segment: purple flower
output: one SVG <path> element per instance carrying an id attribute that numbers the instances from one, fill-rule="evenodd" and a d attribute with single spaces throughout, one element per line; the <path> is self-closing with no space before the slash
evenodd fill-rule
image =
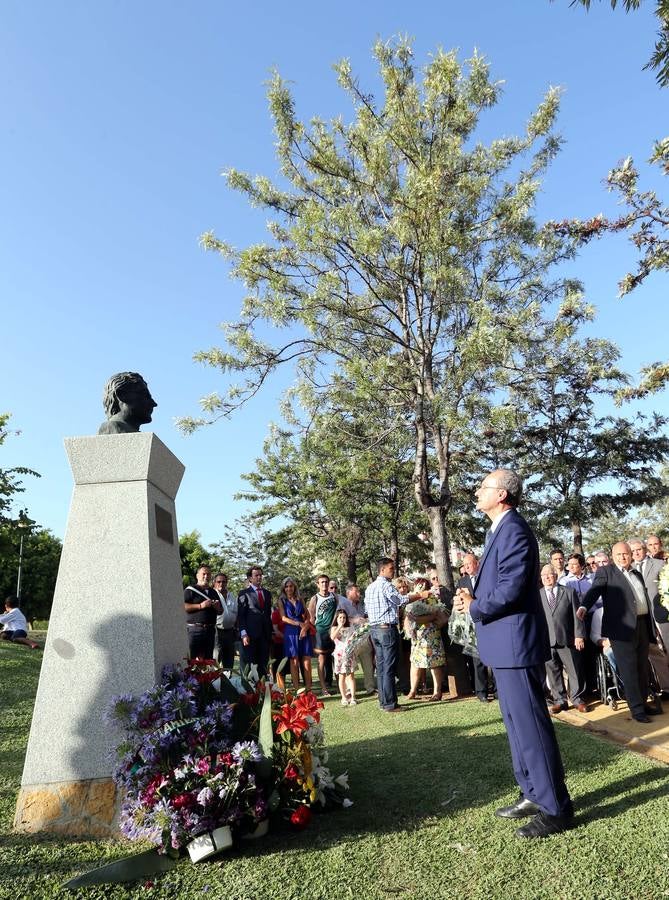
<path id="1" fill-rule="evenodd" d="M 215 795 L 212 789 L 208 787 L 204 787 L 197 795 L 197 801 L 200 806 L 205 807 L 211 802 Z"/>
<path id="2" fill-rule="evenodd" d="M 258 745 L 253 741 L 238 742 L 233 746 L 231 751 L 234 759 L 237 763 L 250 762 L 258 762 L 261 758 L 261 754 Z"/>

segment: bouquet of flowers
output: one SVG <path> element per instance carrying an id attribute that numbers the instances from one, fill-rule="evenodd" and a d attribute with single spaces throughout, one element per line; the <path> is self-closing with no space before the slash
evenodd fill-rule
<path id="1" fill-rule="evenodd" d="M 439 602 L 432 602 L 421 600 L 416 600 L 406 605 L 405 609 L 404 630 L 406 637 L 411 639 L 415 638 L 417 626 L 415 619 L 427 615 L 437 612 L 437 616 L 433 623 L 438 628 L 442 628 L 448 620 L 449 614 L 447 607 L 443 604 Z"/>
<path id="2" fill-rule="evenodd" d="M 370 626 L 367 622 L 353 627 L 345 642 L 342 657 L 342 665 L 345 671 L 354 670 L 355 666 L 354 660 L 358 650 L 365 642 L 369 640 Z"/>
<path id="3" fill-rule="evenodd" d="M 469 612 L 459 613 L 454 609 L 449 619 L 448 628 L 448 632 L 449 636 L 453 642 L 462 645 L 464 654 L 477 658 L 479 657 L 476 632 L 474 623 Z"/>
<path id="4" fill-rule="evenodd" d="M 665 609 L 669 610 L 669 563 L 668 561 L 660 572 L 658 583 L 659 593 L 659 601 Z"/>
<path id="5" fill-rule="evenodd" d="M 233 686 L 214 660 L 192 660 L 186 667 L 165 666 L 160 683 L 137 698 L 127 695 L 113 699 L 109 717 L 125 732 L 117 751 L 118 760 L 113 778 L 124 793 L 120 817 L 121 831 L 131 839 L 145 839 L 157 845 L 160 852 L 176 855 L 197 838 L 228 826 L 234 838 L 251 834 L 270 812 L 280 812 L 295 827 L 307 827 L 312 805 L 345 805 L 346 775 L 334 779 L 326 766 L 327 758 L 319 710 L 323 705 L 311 692 L 298 697 L 273 692 L 270 685 L 241 676 Z"/>
<path id="6" fill-rule="evenodd" d="M 164 667 L 160 684 L 138 697 L 120 696 L 113 700 L 111 717 L 125 732 L 124 739 L 117 749 L 118 761 L 114 774 L 115 781 L 125 792 L 120 817 L 121 831 L 131 838 L 144 838 L 159 846 L 162 852 L 176 853 L 195 837 L 225 825 L 233 826 L 238 831 L 250 830 L 267 815 L 266 791 L 256 771 L 262 756 L 257 740 L 240 740 L 233 725 L 234 706 L 219 695 L 211 684 L 221 674 L 214 660 L 196 660 L 193 665 L 183 668 L 172 666 Z"/>
<path id="7" fill-rule="evenodd" d="M 278 740 L 274 744 L 273 755 L 276 778 L 276 787 L 269 801 L 271 808 L 278 808 L 293 827 L 300 828 L 306 827 L 310 820 L 310 808 L 318 804 L 323 808 L 335 806 L 349 806 L 352 802 L 345 797 L 348 788 L 348 778 L 345 773 L 334 778 L 327 766 L 328 756 L 319 710 L 323 708 L 323 703 L 311 692 L 296 697 L 287 692 L 284 697 L 284 701 L 272 715 Z"/>

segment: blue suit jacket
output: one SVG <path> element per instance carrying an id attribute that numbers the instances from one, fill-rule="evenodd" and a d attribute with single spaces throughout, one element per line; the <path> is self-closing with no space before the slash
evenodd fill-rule
<path id="1" fill-rule="evenodd" d="M 472 618 L 476 624 L 478 647 L 481 659 L 486 665 L 499 668 L 512 668 L 542 665 L 550 656 L 547 625 L 540 597 L 540 567 L 537 541 L 527 522 L 512 508 L 504 517 L 492 535 L 480 562 L 474 594 L 475 598 L 470 608 Z"/>

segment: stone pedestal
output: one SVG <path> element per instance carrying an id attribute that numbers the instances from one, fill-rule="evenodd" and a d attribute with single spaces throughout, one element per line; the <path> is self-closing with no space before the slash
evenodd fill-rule
<path id="1" fill-rule="evenodd" d="M 100 836 L 115 836 L 116 796 L 111 776 L 118 735 L 103 717 L 112 695 L 142 692 L 155 683 L 164 664 L 182 661 L 188 649 L 174 501 L 185 467 L 153 433 L 135 433 L 65 439 L 75 485 L 61 559 L 14 824 L 17 830 Z"/>

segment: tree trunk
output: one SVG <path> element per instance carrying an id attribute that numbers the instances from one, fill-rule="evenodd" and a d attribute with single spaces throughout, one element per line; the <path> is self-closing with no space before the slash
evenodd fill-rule
<path id="1" fill-rule="evenodd" d="M 425 511 L 428 517 L 430 524 L 437 573 L 441 584 L 452 592 L 454 591 L 454 584 L 450 558 L 448 535 L 446 527 L 446 510 L 439 506 L 430 506 Z"/>
<path id="2" fill-rule="evenodd" d="M 582 532 L 580 522 L 572 520 L 571 525 L 573 537 L 573 550 L 578 553 L 583 554 Z"/>
<path id="3" fill-rule="evenodd" d="M 347 582 L 352 583 L 356 583 L 357 579 L 357 553 L 353 552 L 349 552 L 346 556 L 346 570 Z"/>
<path id="4" fill-rule="evenodd" d="M 395 564 L 395 570 L 397 575 L 400 575 L 400 558 L 398 535 L 398 531 L 396 525 L 393 525 L 392 530 L 390 544 L 390 551 L 389 555 L 393 560 Z"/>

